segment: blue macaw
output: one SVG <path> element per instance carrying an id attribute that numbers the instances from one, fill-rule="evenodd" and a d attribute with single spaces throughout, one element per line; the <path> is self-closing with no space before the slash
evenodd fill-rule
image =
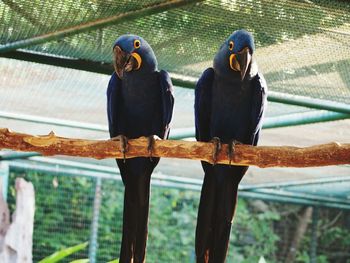
<path id="1" fill-rule="evenodd" d="M 213 68 L 206 69 L 197 83 L 195 91 L 195 116 L 196 140 L 207 142 L 212 141 L 214 145 L 213 158 L 215 162 L 218 153 L 221 148 L 221 142 L 229 144 L 227 155 L 231 160 L 234 153 L 234 147 L 236 142 L 253 145 L 257 145 L 267 96 L 267 87 L 264 77 L 258 72 L 257 65 L 253 58 L 254 48 L 254 41 L 252 35 L 244 30 L 237 30 L 222 44 L 214 59 Z M 216 263 L 225 262 L 229 240 L 231 227 L 237 201 L 238 185 L 248 168 L 243 166 L 213 165 L 202 161 L 202 166 L 205 173 L 199 206 L 196 231 L 196 254 L 197 262 L 211 262 Z"/>
<path id="2" fill-rule="evenodd" d="M 110 135 L 113 140 L 119 140 L 124 154 L 124 159 L 116 159 L 125 188 L 123 220 L 123 231 L 119 262 L 124 263 L 137 263 L 145 261 L 145 255 L 147 236 L 149 204 L 150 178 L 154 168 L 160 159 L 151 157 L 154 140 L 154 135 L 164 139 L 168 138 L 170 124 L 172 117 L 174 101 L 172 83 L 167 71 L 158 71 L 156 58 L 150 45 L 142 38 L 135 35 L 127 34 L 119 37 L 113 45 L 114 61 L 114 71 L 110 79 L 107 91 L 107 107 L 109 130 Z M 149 136 L 148 148 L 151 158 L 140 157 L 125 160 L 125 154 L 127 150 L 127 139 L 142 136 Z"/>

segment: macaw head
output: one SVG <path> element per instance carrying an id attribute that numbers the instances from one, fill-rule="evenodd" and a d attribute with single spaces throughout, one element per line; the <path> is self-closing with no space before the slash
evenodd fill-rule
<path id="1" fill-rule="evenodd" d="M 134 35 L 130 34 L 126 34 L 119 37 L 115 42 L 113 46 L 113 56 L 114 68 L 116 73 L 118 77 L 122 79 L 125 72 L 139 71 L 142 72 L 154 72 L 157 68 L 157 61 L 153 51 L 149 44 L 141 37 Z"/>
<path id="2" fill-rule="evenodd" d="M 255 49 L 253 36 L 245 30 L 241 29 L 242 30 L 237 30 L 232 33 L 227 40 L 223 43 L 214 59 L 214 68 L 216 68 L 223 72 L 231 72 L 229 71 L 239 72 L 242 80 L 244 79 L 248 69 L 251 63 L 253 54 Z"/>

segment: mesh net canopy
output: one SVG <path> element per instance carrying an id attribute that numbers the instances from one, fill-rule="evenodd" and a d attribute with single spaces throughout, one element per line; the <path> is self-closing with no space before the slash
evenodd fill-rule
<path id="1" fill-rule="evenodd" d="M 51 129 L 61 136 L 94 139 L 107 139 L 106 92 L 109 76 L 112 72 L 112 45 L 121 34 L 131 33 L 139 35 L 149 42 L 157 56 L 159 67 L 184 80 L 190 79 L 193 84 L 207 67 L 211 67 L 213 58 L 222 43 L 234 30 L 243 28 L 253 33 L 256 46 L 255 56 L 260 69 L 267 81 L 270 91 L 346 104 L 350 104 L 350 2 L 345 0 L 206 0 L 147 0 L 143 1 L 83 0 L 42 1 L 38 0 L 1 0 L 0 8 L 0 127 L 8 127 L 17 131 L 35 134 L 47 134 Z M 318 262 L 350 262 L 349 212 L 344 209 L 350 209 L 349 176 L 350 165 L 317 168 L 295 169 L 274 168 L 261 170 L 251 166 L 241 185 L 239 204 L 230 243 L 228 262 L 258 262 L 260 254 L 269 262 L 292 262 L 286 260 L 299 218 L 301 205 L 327 206 L 320 211 L 319 229 L 314 238 L 319 244 Z M 117 257 L 120 243 L 123 187 L 114 160 L 99 160 L 58 157 L 54 159 L 33 157 L 28 160 L 9 161 L 10 167 L 8 200 L 13 211 L 14 201 L 13 180 L 20 175 L 35 185 L 37 206 L 34 236 L 34 262 L 64 247 L 75 245 L 90 238 L 95 210 L 100 211 L 97 241 L 93 242 L 97 248 L 96 262 L 106 262 Z M 162 159 L 155 171 L 158 177 L 152 175 L 152 189 L 148 262 L 194 262 L 194 231 L 203 172 L 199 162 Z M 283 132 L 273 129 L 263 132 L 261 144 L 296 144 L 302 146 L 320 143 L 322 139 L 350 138 L 348 128 L 334 122 L 324 127 L 319 124 L 310 128 L 284 128 Z M 194 126 L 193 106 L 194 92 L 188 88 L 176 87 L 174 113 L 172 128 L 189 128 Z M 269 101 L 266 118 L 294 116 L 321 111 L 313 109 Z M 309 262 L 309 246 L 314 236 L 309 226 L 297 251 L 297 262 Z M 98 179 L 101 179 L 101 208 L 94 208 Z M 88 250 L 72 256 L 71 260 L 88 257 Z M 268 207 L 267 211 L 259 211 L 262 199 Z M 259 185 L 261 189 L 249 188 Z M 73 160 L 76 164 L 66 165 Z"/>
<path id="2" fill-rule="evenodd" d="M 278 92 L 350 104 L 350 5 L 348 1 L 311 0 L 298 1 L 286 0 L 276 1 L 268 0 L 252 1 L 234 0 L 209 1 L 187 0 L 152 1 L 26 1 L 4 0 L 0 2 L 0 89 L 0 118 L 2 127 L 9 127 L 13 130 L 35 134 L 43 134 L 54 130 L 61 136 L 99 139 L 107 137 L 106 92 L 109 76 L 112 72 L 112 46 L 116 38 L 128 32 L 140 35 L 150 43 L 158 57 L 159 68 L 167 70 L 171 73 L 196 80 L 205 68 L 211 66 L 213 58 L 222 42 L 236 29 L 245 28 L 253 33 L 256 44 L 256 59 L 266 79 L 270 90 Z M 193 106 L 194 96 L 193 90 L 177 87 L 175 91 L 175 104 L 172 128 L 189 128 L 194 126 Z M 310 112 L 310 108 L 269 102 L 266 118 Z M 69 68 L 68 62 L 61 62 L 62 67 L 56 67 L 57 61 L 80 61 L 84 64 L 94 63 L 107 68 L 104 75 L 95 67 L 96 73 Z M 288 141 L 310 146 L 315 136 L 308 136 L 308 141 L 295 135 L 295 131 L 290 131 Z M 346 132 L 339 131 L 342 126 L 337 126 L 331 133 L 346 139 Z M 29 54 L 42 56 L 41 62 L 53 65 L 45 65 L 33 62 Z M 331 172 L 337 174 L 348 174 L 348 169 L 335 167 Z M 304 178 L 306 174 L 321 175 L 312 168 L 312 173 L 302 169 Z M 278 134 L 271 134 L 275 142 L 283 137 Z M 171 173 L 184 172 L 177 165 Z M 318 125 L 317 132 L 329 133 Z M 16 57 L 21 52 L 21 60 Z"/>
<path id="3" fill-rule="evenodd" d="M 130 1 L 21 1 L 5 0 L 0 3 L 0 20 L 2 29 L 0 53 L 12 50 L 16 47 L 33 52 L 97 62 L 111 63 L 113 43 L 118 36 L 127 33 L 135 33 L 145 38 L 154 49 L 159 63 L 159 68 L 186 76 L 198 77 L 206 67 L 211 66 L 214 55 L 223 41 L 236 29 L 245 28 L 253 33 L 257 47 L 256 55 L 259 66 L 268 81 L 270 90 L 342 102 L 350 104 L 350 61 L 350 4 L 346 1 L 315 0 L 311 1 L 274 1 L 270 0 L 250 1 L 237 0 L 233 1 Z M 180 7 L 177 2 L 184 2 Z"/>

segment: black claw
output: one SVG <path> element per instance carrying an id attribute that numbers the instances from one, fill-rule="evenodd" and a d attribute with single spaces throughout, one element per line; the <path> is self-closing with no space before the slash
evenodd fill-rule
<path id="1" fill-rule="evenodd" d="M 211 141 L 214 145 L 213 154 L 212 153 L 213 164 L 214 166 L 217 162 L 217 158 L 221 149 L 221 145 L 220 138 L 216 137 L 213 137 Z"/>
<path id="2" fill-rule="evenodd" d="M 228 146 L 227 154 L 229 161 L 229 165 L 231 165 L 231 163 L 234 157 L 235 151 L 235 146 L 239 144 L 243 144 L 242 143 L 236 140 L 233 139 L 229 141 Z"/>
<path id="3" fill-rule="evenodd" d="M 150 161 L 153 161 L 152 157 L 154 148 L 155 141 L 157 138 L 157 136 L 153 135 L 149 136 L 148 137 L 148 144 L 147 148 L 149 155 Z"/>
<path id="4" fill-rule="evenodd" d="M 227 157 L 228 155 L 229 162 L 230 167 L 234 156 L 235 150 L 236 141 L 234 140 L 230 140 L 228 144 Z"/>
<path id="5" fill-rule="evenodd" d="M 128 150 L 128 140 L 126 136 L 121 135 L 120 146 L 121 150 L 123 154 L 123 161 L 125 164 L 126 158 L 126 154 Z"/>
<path id="6" fill-rule="evenodd" d="M 119 135 L 110 139 L 114 141 L 119 141 L 120 143 L 120 148 L 123 155 L 123 160 L 125 164 L 126 158 L 126 154 L 128 151 L 128 138 L 126 136 L 122 135 Z"/>

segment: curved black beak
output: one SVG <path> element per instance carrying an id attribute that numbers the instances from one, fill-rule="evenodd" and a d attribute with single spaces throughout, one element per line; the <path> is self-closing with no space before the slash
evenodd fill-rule
<path id="1" fill-rule="evenodd" d="M 248 46 L 241 51 L 236 54 L 231 54 L 231 56 L 229 58 L 229 62 L 231 69 L 235 70 L 236 71 L 240 71 L 241 77 L 241 79 L 242 81 L 245 77 L 247 71 L 251 62 L 252 58 Z"/>
<path id="2" fill-rule="evenodd" d="M 131 54 L 124 51 L 118 46 L 115 46 L 113 50 L 113 63 L 115 71 L 119 78 L 122 79 L 123 77 L 124 72 L 128 72 L 130 71 L 139 69 L 141 65 L 142 61 L 140 55 L 135 52 L 132 52 Z"/>
<path id="3" fill-rule="evenodd" d="M 124 68 L 127 63 L 128 59 L 129 59 L 130 55 L 122 50 L 119 46 L 115 46 L 113 50 L 113 63 L 115 71 L 118 76 L 118 77 L 122 79 L 124 71 Z"/>
<path id="4" fill-rule="evenodd" d="M 237 54 L 237 59 L 240 65 L 241 80 L 243 80 L 244 79 L 248 68 L 249 68 L 252 58 L 250 51 L 248 47 L 247 47 L 242 50 L 242 51 Z"/>

